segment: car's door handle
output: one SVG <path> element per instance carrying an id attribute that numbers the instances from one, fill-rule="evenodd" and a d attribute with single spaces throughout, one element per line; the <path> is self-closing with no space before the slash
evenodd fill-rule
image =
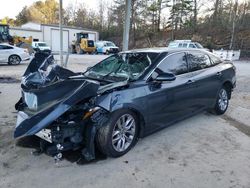
<path id="1" fill-rule="evenodd" d="M 221 76 L 223 74 L 221 72 L 217 72 L 216 74 L 217 76 Z"/>
<path id="2" fill-rule="evenodd" d="M 191 84 L 195 82 L 193 80 L 189 80 L 185 83 L 187 84 Z"/>

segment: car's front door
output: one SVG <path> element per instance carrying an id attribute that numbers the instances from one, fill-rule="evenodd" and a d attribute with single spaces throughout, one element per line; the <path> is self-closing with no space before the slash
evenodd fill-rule
<path id="1" fill-rule="evenodd" d="M 147 92 L 148 92 L 147 108 L 151 125 L 149 125 L 148 130 L 149 132 L 163 127 L 183 118 L 193 111 L 196 107 L 193 105 L 194 95 L 193 95 L 195 87 L 192 78 L 192 74 L 189 73 L 187 64 L 186 55 L 184 52 L 180 52 L 168 56 L 160 63 L 151 76 L 148 82 Z M 173 81 L 164 81 L 160 83 L 155 81 L 155 77 L 162 71 L 172 73 L 176 75 L 176 79 Z"/>

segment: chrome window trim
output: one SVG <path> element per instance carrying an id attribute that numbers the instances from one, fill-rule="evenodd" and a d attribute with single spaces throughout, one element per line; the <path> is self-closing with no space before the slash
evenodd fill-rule
<path id="1" fill-rule="evenodd" d="M 185 53 L 185 55 L 189 52 L 186 51 L 182 51 L 180 52 L 176 52 L 169 54 L 164 58 L 160 61 L 154 69 L 148 73 L 148 74 L 145 78 L 144 80 L 147 82 L 155 70 L 157 68 L 158 68 L 159 65 L 165 60 L 169 57 L 173 55 L 175 55 L 181 53 Z M 184 74 L 176 75 L 176 77 L 177 77 L 181 75 L 186 74 L 186 73 L 182 73 Z M 187 62 L 187 67 L 188 65 L 188 60 Z M 186 72 L 188 73 L 190 72 Z"/>

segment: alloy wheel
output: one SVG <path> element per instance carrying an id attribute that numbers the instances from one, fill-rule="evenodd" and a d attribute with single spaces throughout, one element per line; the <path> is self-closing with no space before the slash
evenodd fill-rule
<path id="1" fill-rule="evenodd" d="M 118 119 L 114 127 L 112 134 L 112 145 L 115 150 L 119 152 L 124 152 L 131 144 L 135 136 L 136 130 L 136 124 L 135 120 L 133 116 L 129 114 L 124 114 Z"/>
<path id="2" fill-rule="evenodd" d="M 227 92 L 224 88 L 220 90 L 218 102 L 219 107 L 221 111 L 225 111 L 228 105 L 228 97 Z"/>
<path id="3" fill-rule="evenodd" d="M 9 63 L 13 65 L 16 65 L 20 63 L 20 58 L 17 56 L 11 56 L 9 59 Z"/>

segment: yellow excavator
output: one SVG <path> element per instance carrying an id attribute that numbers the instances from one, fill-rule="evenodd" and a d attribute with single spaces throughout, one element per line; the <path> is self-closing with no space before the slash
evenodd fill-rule
<path id="1" fill-rule="evenodd" d="M 86 53 L 93 54 L 96 50 L 95 44 L 93 40 L 89 40 L 89 38 L 88 33 L 84 33 L 82 32 L 80 33 L 76 33 L 76 40 L 72 41 L 71 50 L 72 48 L 72 53 L 82 54 Z"/>
<path id="2" fill-rule="evenodd" d="M 10 45 L 14 45 L 18 47 L 27 49 L 31 55 L 34 51 L 31 45 L 32 45 L 33 38 L 32 37 L 26 38 L 18 36 L 11 36 L 9 32 L 9 25 L 5 24 L 0 24 L 0 43 L 9 43 Z"/>

